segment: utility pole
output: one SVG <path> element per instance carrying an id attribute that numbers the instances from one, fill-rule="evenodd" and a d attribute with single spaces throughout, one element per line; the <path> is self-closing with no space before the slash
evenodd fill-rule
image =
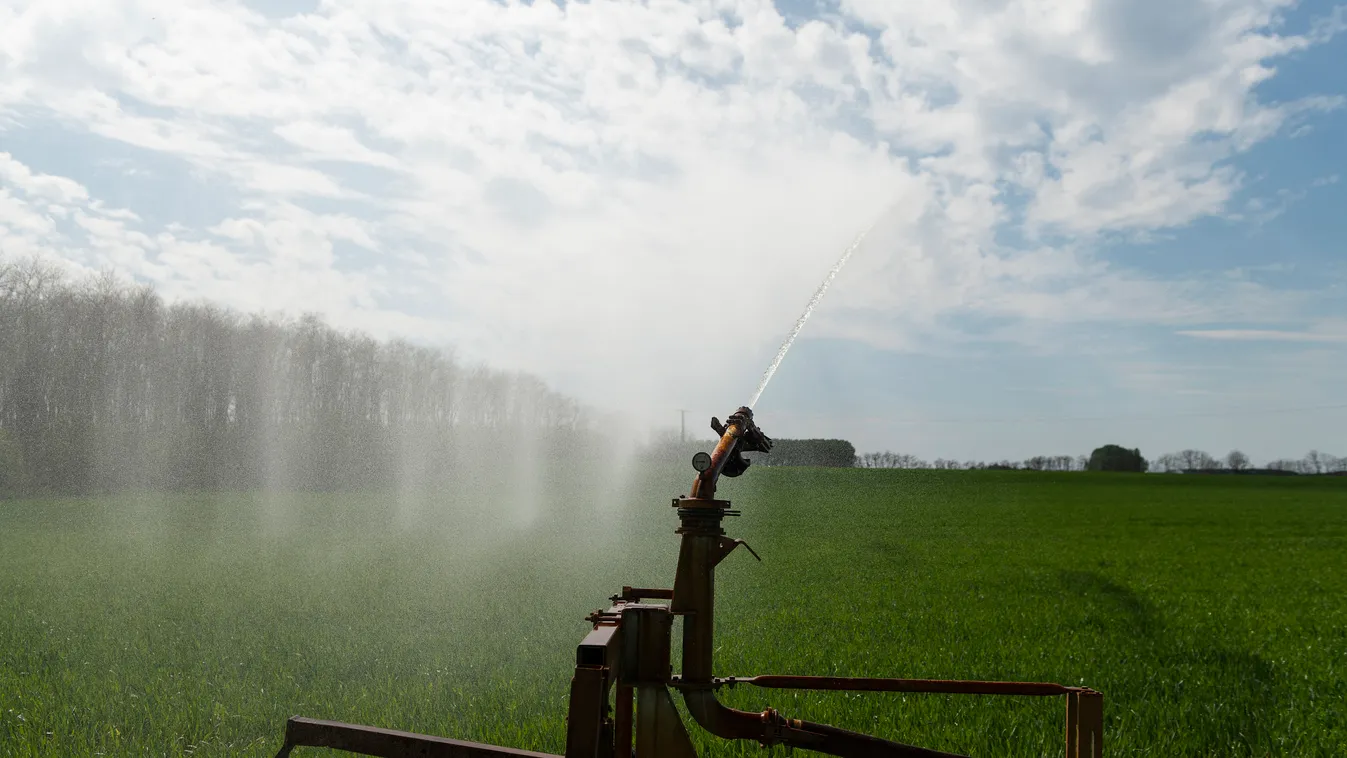
<path id="1" fill-rule="evenodd" d="M 688 411 L 684 409 L 677 409 L 680 414 L 680 443 L 686 443 L 686 414 Z"/>

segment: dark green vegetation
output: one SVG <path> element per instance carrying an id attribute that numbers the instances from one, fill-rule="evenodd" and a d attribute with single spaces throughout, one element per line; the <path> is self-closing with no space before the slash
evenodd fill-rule
<path id="1" fill-rule="evenodd" d="M 278 746 L 285 717 L 296 713 L 561 752 L 569 670 L 586 615 L 623 584 L 665 586 L 673 576 L 676 542 L 670 499 L 689 482 L 678 478 L 642 484 L 621 516 L 610 515 L 588 487 L 560 487 L 530 527 L 516 526 L 515 496 L 437 505 L 362 495 L 314 496 L 271 502 L 245 496 L 0 503 L 0 756 L 269 755 Z M 737 551 L 719 571 L 718 671 L 723 675 L 778 673 L 1020 679 L 1090 684 L 1105 693 L 1110 756 L 1335 756 L 1347 754 L 1347 480 L 1321 479 L 756 468 L 721 487 L 745 516 L 728 522 L 731 535 L 746 538 L 765 560 Z M 806 695 L 742 688 L 728 695 L 741 708 L 779 707 L 784 713 L 977 756 L 1060 756 L 1063 708 L 1059 700 L 893 695 Z M 717 754 L 760 755 L 756 746 L 717 743 Z"/>
<path id="2" fill-rule="evenodd" d="M 1093 450 L 1086 467 L 1088 471 L 1099 472 L 1128 472 L 1141 473 L 1148 470 L 1148 463 L 1137 449 L 1127 449 L 1117 445 L 1111 444 Z"/>

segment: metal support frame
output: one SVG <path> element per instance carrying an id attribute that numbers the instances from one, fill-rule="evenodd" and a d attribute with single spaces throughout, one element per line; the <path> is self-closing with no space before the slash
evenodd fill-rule
<path id="1" fill-rule="evenodd" d="M 296 746 L 327 748 L 382 758 L 490 758 L 497 756 L 508 756 L 516 758 L 562 758 L 555 755 L 359 725 L 297 717 L 293 717 L 287 721 L 285 741 L 276 758 L 286 758 Z"/>
<path id="2" fill-rule="evenodd" d="M 1085 688 L 1079 688 L 1069 693 L 1066 698 L 1066 758 L 1103 758 L 1103 697 L 1101 693 Z"/>
<path id="3" fill-rule="evenodd" d="M 749 465 L 739 452 L 770 449 L 771 441 L 753 425 L 751 409 L 741 408 L 723 426 L 713 418 L 712 425 L 721 436 L 709 467 L 699 473 L 690 497 L 675 499 L 681 542 L 673 589 L 625 587 L 610 599 L 612 605 L 587 617 L 594 629 L 578 645 L 570 693 L 565 758 L 696 758 L 697 754 L 672 697 L 680 693 L 691 716 L 706 732 L 724 739 L 753 740 L 764 746 L 780 745 L 850 758 L 963 758 L 953 754 L 922 748 L 783 716 L 770 707 L 758 714 L 729 708 L 716 699 L 716 690 L 741 684 L 771 689 L 928 693 L 1065 697 L 1066 758 L 1102 758 L 1103 695 L 1093 689 L 1048 683 L 828 677 L 777 675 L 719 678 L 713 677 L 714 568 L 739 546 L 746 543 L 724 536 L 723 518 L 738 515 L 727 501 L 713 499 L 718 476 L 741 474 Z M 295 717 L 288 722 L 285 742 L 277 758 L 285 758 L 297 746 L 326 747 L 385 758 L 486 758 L 490 756 L 563 757 L 382 729 Z M 670 666 L 674 616 L 683 617 L 682 671 L 675 677 Z"/>

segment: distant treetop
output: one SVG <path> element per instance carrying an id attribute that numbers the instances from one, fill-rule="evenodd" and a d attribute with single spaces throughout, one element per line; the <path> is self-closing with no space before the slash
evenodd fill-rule
<path id="1" fill-rule="evenodd" d="M 1117 445 L 1110 444 L 1093 450 L 1086 468 L 1090 471 L 1113 471 L 1145 473 L 1148 469 L 1148 463 L 1140 453 L 1139 449 L 1127 449 Z"/>

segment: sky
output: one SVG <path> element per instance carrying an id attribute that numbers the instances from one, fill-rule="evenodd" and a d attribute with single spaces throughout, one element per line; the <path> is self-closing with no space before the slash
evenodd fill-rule
<path id="1" fill-rule="evenodd" d="M 1347 456 L 1347 4 L 1278 0 L 686 0 L 564 2 L 500 0 L 8 0 L 0 4 L 0 257 L 44 256 L 75 271 L 110 271 L 154 286 L 170 301 L 212 301 L 243 311 L 322 314 L 333 326 L 451 348 L 464 361 L 534 372 L 557 388 L 642 428 L 677 427 L 683 408 L 695 433 L 745 402 L 821 279 L 862 231 L 874 227 L 837 278 L 756 407 L 758 422 L 773 437 L 842 437 L 866 449 L 973 460 L 1084 453 L 1105 442 L 1140 448 L 1149 457 L 1193 446 L 1218 455 L 1238 446 L 1259 461 L 1320 450 Z"/>

